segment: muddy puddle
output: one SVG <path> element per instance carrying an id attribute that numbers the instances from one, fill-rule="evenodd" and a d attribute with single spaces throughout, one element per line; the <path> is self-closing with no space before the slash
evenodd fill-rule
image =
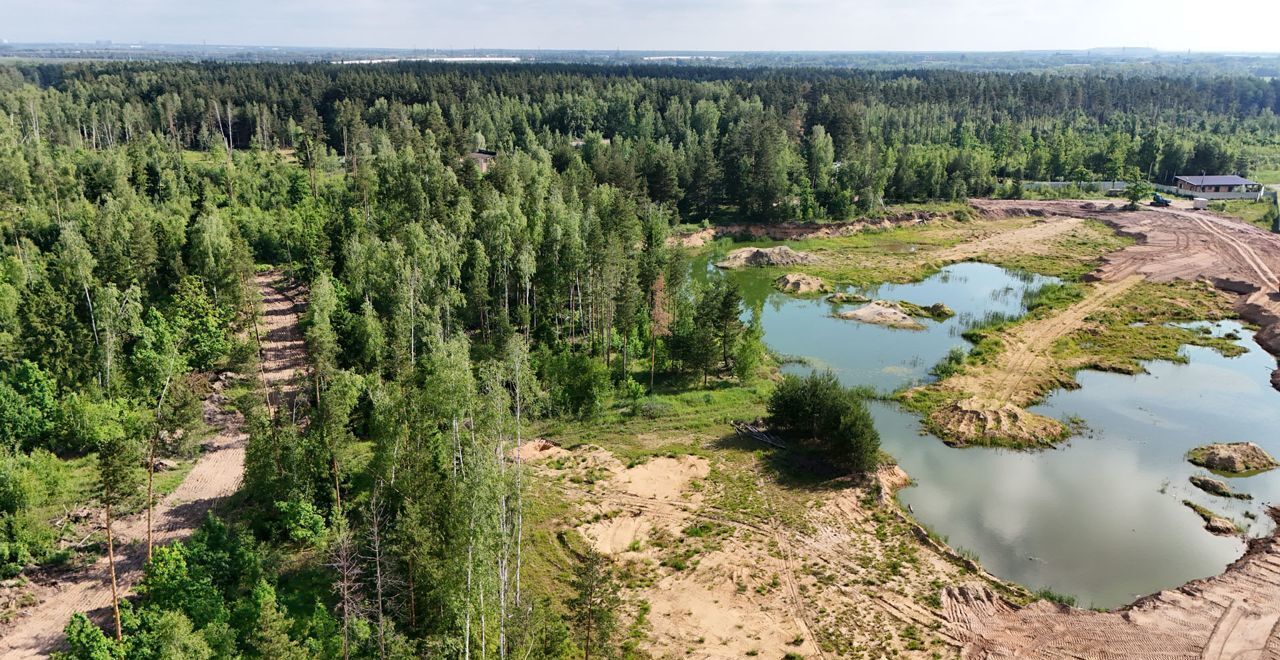
<path id="1" fill-rule="evenodd" d="M 1133 376 L 1082 371 L 1078 390 L 1056 392 L 1032 411 L 1056 418 L 1079 420 L 1087 429 L 1056 450 L 1032 453 L 983 448 L 951 449 L 922 430 L 918 417 L 889 403 L 872 406 L 884 446 L 917 482 L 898 495 L 919 520 L 946 537 L 953 546 L 974 553 L 991 573 L 1037 589 L 1046 587 L 1075 597 L 1081 606 L 1114 607 L 1143 595 L 1218 573 L 1244 551 L 1242 540 L 1212 536 L 1181 500 L 1188 499 L 1227 515 L 1256 535 L 1268 531 L 1262 504 L 1280 501 L 1280 471 L 1229 481 L 1233 489 L 1254 495 L 1251 501 L 1220 499 L 1193 488 L 1187 477 L 1206 473 L 1183 461 L 1186 450 L 1201 443 L 1250 440 L 1280 457 L 1280 396 L 1267 381 L 1275 363 L 1237 322 L 1213 324 L 1215 334 L 1237 333 L 1248 353 L 1231 359 L 1204 348 L 1184 347 L 1187 365 L 1161 362 L 1147 364 L 1148 374 Z M 823 300 L 798 299 L 774 291 L 765 272 L 744 270 L 726 274 L 742 283 L 747 304 L 760 306 L 766 341 L 776 353 L 808 359 L 806 364 L 787 365 L 789 372 L 829 367 L 846 383 L 888 391 L 930 379 L 929 370 L 954 347 L 969 347 L 960 335 L 968 325 L 991 315 L 1018 316 L 1025 313 L 1022 294 L 1054 280 L 975 263 L 953 265 L 921 282 L 862 291 L 871 298 L 900 299 L 924 305 L 942 301 L 958 313 L 945 322 L 923 320 L 924 330 L 898 330 L 832 318 L 833 306 Z"/>

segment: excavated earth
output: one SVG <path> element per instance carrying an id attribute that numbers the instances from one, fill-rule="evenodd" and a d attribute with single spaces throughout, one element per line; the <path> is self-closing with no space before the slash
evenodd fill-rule
<path id="1" fill-rule="evenodd" d="M 821 278 L 802 273 L 789 273 L 778 278 L 774 282 L 775 287 L 784 292 L 799 295 L 803 295 L 826 292 L 830 288 Z"/>
<path id="2" fill-rule="evenodd" d="M 730 237 L 742 240 L 800 240 L 848 236 L 874 229 L 885 229 L 893 227 L 914 225 L 950 216 L 951 214 L 920 211 L 892 215 L 878 219 L 820 224 L 809 223 L 749 224 L 729 224 L 706 228 L 695 232 L 669 237 L 670 244 L 688 248 L 699 248 L 721 237 Z"/>
<path id="3" fill-rule="evenodd" d="M 786 245 L 767 248 L 750 247 L 737 249 L 730 252 L 725 259 L 716 264 L 717 268 L 730 269 L 748 267 L 789 266 L 814 263 L 817 259 L 811 254 L 794 250 Z"/>
<path id="4" fill-rule="evenodd" d="M 1254 339 L 1271 354 L 1280 356 L 1280 244 L 1280 237 L 1243 221 L 1209 212 L 1174 208 L 1159 209 L 1147 207 L 1129 211 L 1076 201 L 972 200 L 972 206 L 988 217 L 1039 217 L 1060 216 L 1101 220 L 1121 234 L 1134 238 L 1137 244 L 1103 257 L 1103 265 L 1087 278 L 1107 282 L 1119 282 L 1136 275 L 1150 281 L 1205 280 L 1222 290 L 1238 295 L 1234 309 L 1241 318 L 1260 327 Z M 1280 390 L 1280 367 L 1271 376 L 1271 383 Z"/>
<path id="5" fill-rule="evenodd" d="M 1139 599 L 1129 606 L 1110 612 L 1095 612 L 1039 601 L 1018 609 L 982 586 L 947 587 L 943 593 L 943 609 L 951 634 L 962 639 L 962 657 L 979 658 L 1201 658 L 1217 660 L 1280 660 L 1280 528 L 1270 537 L 1250 540 L 1246 554 L 1227 568 L 1223 574 Z M 1268 514 L 1280 523 L 1280 509 L 1272 507 Z"/>

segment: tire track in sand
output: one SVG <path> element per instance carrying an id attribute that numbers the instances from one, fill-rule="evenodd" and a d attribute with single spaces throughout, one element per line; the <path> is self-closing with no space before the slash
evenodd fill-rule
<path id="1" fill-rule="evenodd" d="M 154 511 L 153 536 L 158 546 L 189 536 L 202 521 L 206 513 L 230 497 L 241 484 L 246 438 L 241 415 L 221 409 L 221 394 L 216 392 L 203 402 L 204 421 L 218 431 L 205 445 L 206 449 L 180 486 L 158 503 Z M 20 612 L 16 621 L 0 632 L 0 658 L 47 658 L 52 652 L 65 648 L 63 629 L 73 614 L 86 611 L 95 621 L 104 622 L 111 617 L 111 593 L 108 561 L 104 556 L 87 567 L 68 574 L 34 579 L 39 603 Z M 278 273 L 262 273 L 254 278 L 265 305 L 260 326 L 262 384 L 287 401 L 297 389 L 296 376 L 306 356 L 298 319 L 302 306 L 283 292 Z M 116 569 L 122 590 L 126 595 L 141 577 L 146 554 L 146 514 L 138 514 L 116 521 L 112 528 L 116 539 Z"/>

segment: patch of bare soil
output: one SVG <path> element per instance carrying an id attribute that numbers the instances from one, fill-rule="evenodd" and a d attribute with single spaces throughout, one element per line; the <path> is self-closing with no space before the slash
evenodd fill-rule
<path id="1" fill-rule="evenodd" d="M 525 442 L 511 452 L 511 457 L 526 463 L 551 459 L 559 457 L 569 453 L 552 442 L 544 439 L 536 439 Z"/>
<path id="2" fill-rule="evenodd" d="M 232 495 L 239 487 L 243 468 L 245 435 L 242 430 L 243 418 L 238 412 L 229 412 L 230 404 L 217 387 L 203 403 L 204 421 L 217 431 L 182 484 L 159 503 L 154 510 L 153 533 L 155 543 L 162 545 L 188 536 L 202 521 L 206 513 Z M 108 562 L 105 556 L 84 569 L 60 573 L 43 573 L 32 577 L 32 593 L 37 603 L 21 611 L 15 621 L 0 631 L 0 658 L 45 657 L 64 646 L 63 629 L 73 614 L 84 611 L 100 621 L 111 615 L 111 594 Z M 261 381 L 270 389 L 274 407 L 289 403 L 296 388 L 294 377 L 305 360 L 305 349 L 297 320 L 302 308 L 277 287 L 277 274 L 260 274 L 256 280 L 265 305 L 261 327 L 262 363 Z M 146 555 L 146 521 L 144 513 L 117 521 L 113 526 L 116 545 L 116 565 L 119 582 L 125 595 L 140 578 Z"/>
<path id="3" fill-rule="evenodd" d="M 660 658 L 781 658 L 790 653 L 809 658 L 951 655 L 960 641 L 946 632 L 939 597 L 943 584 L 1001 585 L 937 543 L 897 509 L 891 494 L 910 480 L 897 466 L 886 466 L 865 483 L 835 483 L 831 489 L 818 489 L 799 514 L 802 520 L 762 517 L 726 507 L 724 487 L 712 474 L 710 459 L 700 457 L 656 458 L 628 468 L 604 450 L 587 448 L 533 468 L 543 477 L 567 483 L 570 497 L 577 500 L 576 529 L 598 550 L 612 557 L 625 582 L 624 596 L 649 603 L 647 651 Z M 770 508 L 778 495 L 766 481 L 758 481 L 749 498 Z"/>
<path id="4" fill-rule="evenodd" d="M 876 300 L 856 309 L 837 313 L 837 318 L 901 329 L 916 330 L 925 329 L 922 324 L 891 301 Z"/>
<path id="5" fill-rule="evenodd" d="M 794 250 L 786 245 L 767 248 L 750 247 L 737 249 L 730 252 L 725 259 L 716 264 L 717 268 L 730 269 L 749 267 L 789 266 L 815 263 L 816 258 L 811 254 Z"/>
<path id="6" fill-rule="evenodd" d="M 1040 602 L 1018 608 L 984 588 L 948 587 L 943 594 L 944 613 L 952 631 L 963 640 L 962 656 L 974 658 L 1143 658 L 1280 659 L 1280 528 L 1270 537 L 1250 540 L 1247 552 L 1220 575 L 1148 596 L 1113 612 L 1095 612 Z M 1280 510 L 1273 508 L 1268 513 L 1280 523 Z"/>
<path id="7" fill-rule="evenodd" d="M 848 236 L 867 231 L 920 224 L 928 221 L 950 217 L 949 213 L 915 211 L 873 219 L 822 224 L 799 223 L 764 224 L 758 223 L 721 225 L 670 237 L 667 243 L 677 246 L 691 248 L 701 247 L 721 237 L 729 237 L 747 240 L 800 240 Z"/>
<path id="8" fill-rule="evenodd" d="M 1052 249 L 1053 241 L 1078 229 L 1085 223 L 1084 219 L 1064 216 L 1047 216 L 1032 225 L 1010 231 L 994 233 L 941 250 L 931 255 L 934 259 L 944 262 L 954 262 L 972 260 L 991 255 L 1012 254 L 1048 254 Z"/>
<path id="9" fill-rule="evenodd" d="M 789 273 L 778 278 L 774 282 L 775 287 L 784 292 L 796 295 L 804 295 L 824 292 L 830 289 L 821 278 L 801 273 Z"/>

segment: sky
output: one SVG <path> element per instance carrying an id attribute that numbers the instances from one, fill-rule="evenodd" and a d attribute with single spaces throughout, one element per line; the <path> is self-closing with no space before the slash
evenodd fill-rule
<path id="1" fill-rule="evenodd" d="M 1280 0 L 904 0 L 160 0 L 0 0 L 0 39 L 12 42 L 81 42 L 90 41 L 339 47 L 678 50 L 976 51 L 1076 49 L 1125 46 L 1177 51 L 1280 52 Z"/>

